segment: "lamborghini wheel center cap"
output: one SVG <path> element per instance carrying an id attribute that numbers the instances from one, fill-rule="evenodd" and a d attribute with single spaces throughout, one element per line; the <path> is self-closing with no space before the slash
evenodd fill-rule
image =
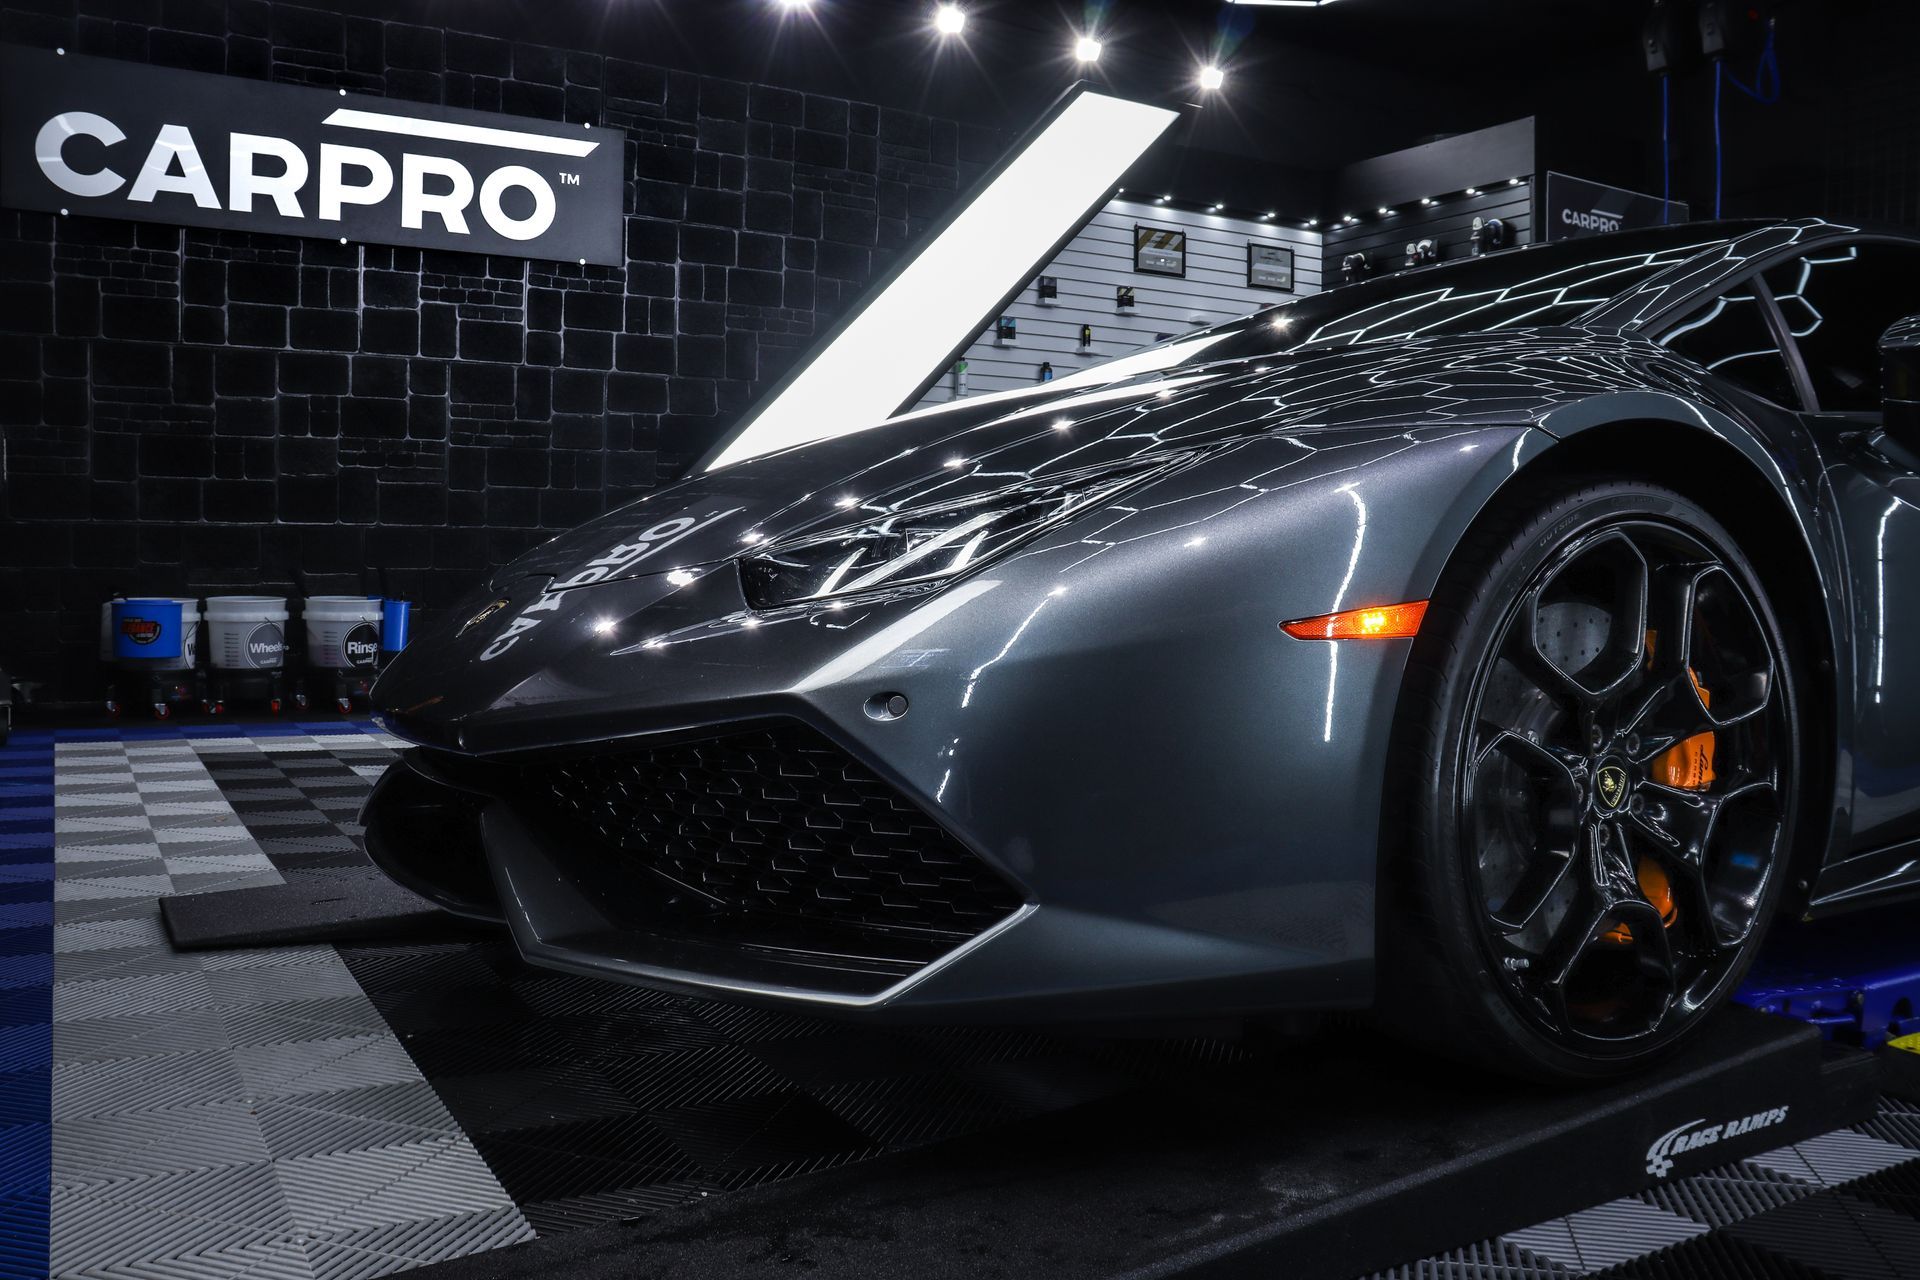
<path id="1" fill-rule="evenodd" d="M 1626 801 L 1629 788 L 1629 777 L 1623 766 L 1613 763 L 1602 764 L 1594 776 L 1594 793 L 1597 806 L 1604 812 L 1613 812 L 1622 808 Z"/>

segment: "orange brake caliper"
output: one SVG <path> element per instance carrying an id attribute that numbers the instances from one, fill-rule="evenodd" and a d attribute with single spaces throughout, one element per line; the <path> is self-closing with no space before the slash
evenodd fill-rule
<path id="1" fill-rule="evenodd" d="M 1662 753 L 1650 764 L 1650 778 L 1657 783 L 1677 789 L 1704 791 L 1714 780 L 1715 733 L 1706 731 L 1683 740 Z M 1636 876 L 1643 895 L 1660 913 L 1664 926 L 1671 927 L 1678 915 L 1669 877 L 1659 865 L 1643 856 L 1637 863 Z M 1621 923 L 1602 935 L 1606 941 L 1623 945 L 1632 942 L 1631 928 Z M 1710 706 L 1710 694 L 1690 668 L 1688 674 L 1703 706 Z M 1647 642 L 1650 661 L 1654 648 L 1656 633 L 1648 631 Z"/>
<path id="2" fill-rule="evenodd" d="M 1650 775 L 1655 782 L 1674 788 L 1690 790 L 1705 790 L 1714 780 L 1715 734 L 1710 730 L 1692 736 L 1674 745 L 1654 760 L 1650 768 Z M 1710 695 L 1691 668 L 1688 673 L 1703 706 L 1710 706 Z"/>

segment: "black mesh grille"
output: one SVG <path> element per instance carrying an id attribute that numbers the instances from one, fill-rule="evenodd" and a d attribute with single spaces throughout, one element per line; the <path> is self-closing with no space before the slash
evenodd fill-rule
<path id="1" fill-rule="evenodd" d="M 705 908 L 778 918 L 818 929 L 961 939 L 975 935 L 1018 908 L 1021 896 L 912 803 L 816 731 L 795 724 L 542 767 L 535 776 L 538 791 L 617 856 L 693 891 Z"/>

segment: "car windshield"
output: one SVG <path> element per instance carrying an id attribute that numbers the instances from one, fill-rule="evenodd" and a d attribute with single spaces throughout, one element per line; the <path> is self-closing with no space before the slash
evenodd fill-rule
<path id="1" fill-rule="evenodd" d="M 1207 338 L 1203 360 L 1233 359 L 1287 351 L 1531 327 L 1575 324 L 1604 304 L 1704 250 L 1720 247 L 1741 230 L 1721 224 L 1653 229 L 1533 246 L 1347 285 L 1264 310 L 1239 322 L 1182 341 Z"/>

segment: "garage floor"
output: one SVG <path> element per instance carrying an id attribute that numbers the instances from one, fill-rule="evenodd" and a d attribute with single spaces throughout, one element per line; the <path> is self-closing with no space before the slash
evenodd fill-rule
<path id="1" fill-rule="evenodd" d="M 529 970 L 496 939 L 179 954 L 160 930 L 159 896 L 348 874 L 364 862 L 355 845 L 357 805 L 398 744 L 363 723 L 209 728 L 149 727 L 18 735 L 0 755 L 0 1093 L 0 1275 L 89 1275 L 333 1277 L 383 1274 L 858 1160 L 1152 1084 L 1187 1084 L 1246 1051 L 1213 1041 L 1105 1042 L 1012 1031 L 869 1032 Z M 1878 1121 L 1404 1269 L 1405 1276 L 1920 1276 L 1920 1108 L 1890 1100 Z"/>

